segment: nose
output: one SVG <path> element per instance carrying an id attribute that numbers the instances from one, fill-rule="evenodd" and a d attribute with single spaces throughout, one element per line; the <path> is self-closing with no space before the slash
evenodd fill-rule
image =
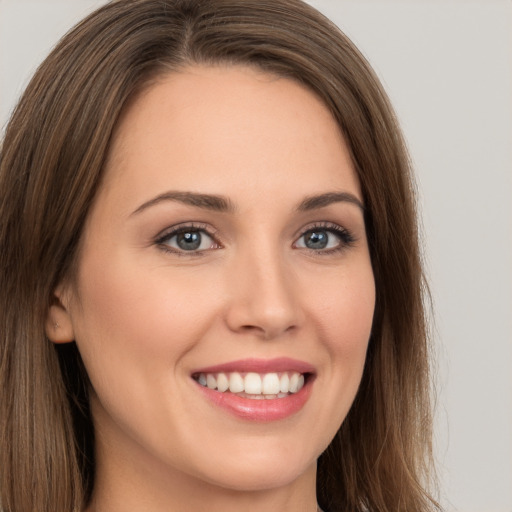
<path id="1" fill-rule="evenodd" d="M 261 253 L 239 258 L 232 268 L 228 277 L 229 283 L 229 302 L 227 314 L 227 323 L 230 329 L 235 332 L 251 334 L 267 340 L 275 339 L 298 328 L 302 321 L 302 313 L 297 292 L 297 280 L 293 274 L 293 269 L 278 255 L 266 250 L 266 254 Z"/>

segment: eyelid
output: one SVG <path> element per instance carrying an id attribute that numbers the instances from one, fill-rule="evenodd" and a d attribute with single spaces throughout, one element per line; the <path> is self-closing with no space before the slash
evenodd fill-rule
<path id="1" fill-rule="evenodd" d="M 209 251 L 215 249 L 224 248 L 218 237 L 218 231 L 208 224 L 200 222 L 183 222 L 163 229 L 155 238 L 154 242 L 160 249 L 181 256 L 200 256 Z M 318 221 L 305 225 L 295 237 L 293 244 L 294 248 L 309 251 L 313 253 L 325 255 L 342 251 L 351 247 L 357 240 L 352 231 L 336 223 L 329 221 Z M 215 243 L 216 247 L 194 251 L 187 251 L 172 247 L 164 242 L 175 236 L 188 231 L 199 231 L 205 233 Z M 322 230 L 330 232 L 339 238 L 340 242 L 336 247 L 323 249 L 316 249 L 305 247 L 297 247 L 298 241 L 309 232 L 315 230 Z"/>
<path id="2" fill-rule="evenodd" d="M 326 255 L 342 251 L 347 249 L 354 245 L 357 241 L 357 238 L 351 230 L 336 223 L 328 221 L 320 221 L 318 222 L 314 222 L 303 227 L 295 240 L 294 245 L 295 246 L 301 238 L 309 232 L 316 230 L 321 230 L 330 232 L 337 236 L 340 240 L 340 244 L 333 248 L 323 249 L 313 249 L 306 247 L 296 247 L 299 249 L 303 249 L 318 254 Z"/>
<path id="3" fill-rule="evenodd" d="M 181 222 L 177 224 L 169 226 L 162 230 L 154 237 L 154 241 L 157 242 L 162 241 L 166 239 L 175 234 L 189 230 L 190 231 L 204 231 L 211 236 L 215 236 L 215 231 L 207 224 L 200 222 L 190 221 L 192 222 Z"/>
<path id="4" fill-rule="evenodd" d="M 208 251 L 210 249 L 204 249 L 196 251 L 188 251 L 182 250 L 172 247 L 165 243 L 166 241 L 179 234 L 189 232 L 202 232 L 209 236 L 218 248 L 222 248 L 222 245 L 217 236 L 217 231 L 207 224 L 199 222 L 184 222 L 166 228 L 155 237 L 154 242 L 159 248 L 167 252 L 181 256 L 198 256 Z"/>

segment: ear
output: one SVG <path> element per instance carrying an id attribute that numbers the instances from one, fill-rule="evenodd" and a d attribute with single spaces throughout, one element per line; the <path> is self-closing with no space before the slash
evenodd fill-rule
<path id="1" fill-rule="evenodd" d="M 54 343 L 67 343 L 73 341 L 75 337 L 74 332 L 73 325 L 70 313 L 68 309 L 69 300 L 66 300 L 68 294 L 64 293 L 63 288 L 59 286 L 54 293 L 50 307 L 47 316 L 45 329 L 48 339 Z"/>

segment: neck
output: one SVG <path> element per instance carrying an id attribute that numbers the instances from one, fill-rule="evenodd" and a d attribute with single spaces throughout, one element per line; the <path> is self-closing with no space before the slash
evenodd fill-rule
<path id="1" fill-rule="evenodd" d="M 241 491 L 220 488 L 200 482 L 193 486 L 189 480 L 185 485 L 176 485 L 177 481 L 173 479 L 165 490 L 160 489 L 155 493 L 146 492 L 139 486 L 128 489 L 123 486 L 116 489 L 108 488 L 106 482 L 99 482 L 90 505 L 86 512 L 118 512 L 130 510 L 147 510 L 153 512 L 180 512 L 184 510 L 188 512 L 197 512 L 204 511 L 206 505 L 209 512 L 239 512 L 244 509 L 253 512 L 317 512 L 315 492 L 297 493 L 290 489 L 272 489 L 253 491 Z"/>

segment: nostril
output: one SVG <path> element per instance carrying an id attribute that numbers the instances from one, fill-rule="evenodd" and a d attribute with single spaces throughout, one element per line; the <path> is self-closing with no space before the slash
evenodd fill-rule
<path id="1" fill-rule="evenodd" d="M 288 334 L 297 328 L 295 325 L 289 325 L 284 328 L 277 324 L 272 325 L 268 324 L 264 326 L 250 325 L 242 325 L 240 328 L 240 332 L 244 332 L 248 334 L 252 334 L 266 339 L 273 339 L 283 335 L 284 334 Z"/>

